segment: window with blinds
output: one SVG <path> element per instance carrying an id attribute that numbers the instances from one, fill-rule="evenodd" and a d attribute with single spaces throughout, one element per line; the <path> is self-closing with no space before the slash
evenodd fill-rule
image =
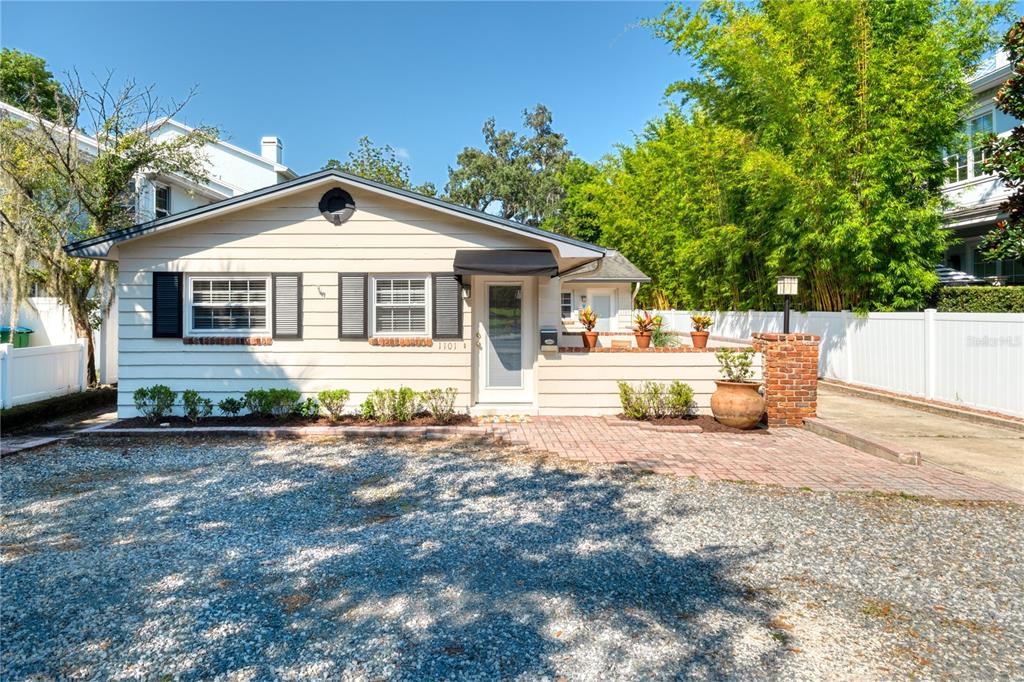
<path id="1" fill-rule="evenodd" d="M 381 335 L 398 335 L 403 334 L 418 335 L 427 334 L 427 277 L 407 277 L 403 278 L 374 278 L 373 304 L 374 332 Z"/>
<path id="2" fill-rule="evenodd" d="M 190 332 L 227 332 L 244 333 L 268 330 L 268 277 L 254 278 L 190 278 Z"/>

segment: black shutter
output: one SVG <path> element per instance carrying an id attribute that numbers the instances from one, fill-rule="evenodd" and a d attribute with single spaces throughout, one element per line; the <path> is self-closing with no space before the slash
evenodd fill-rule
<path id="1" fill-rule="evenodd" d="M 463 316 L 460 279 L 457 275 L 449 273 L 435 273 L 432 277 L 433 305 L 433 329 L 432 338 L 437 339 L 463 339 Z"/>
<path id="2" fill-rule="evenodd" d="M 368 277 L 366 273 L 339 273 L 338 281 L 339 325 L 339 338 L 346 339 L 368 339 L 367 291 Z"/>
<path id="3" fill-rule="evenodd" d="M 273 286 L 273 311 L 272 336 L 276 339 L 302 339 L 302 274 L 274 274 L 272 278 Z"/>
<path id="4" fill-rule="evenodd" d="M 182 338 L 182 305 L 183 273 L 154 272 L 152 282 L 152 312 L 153 316 L 152 333 L 153 338 Z"/>

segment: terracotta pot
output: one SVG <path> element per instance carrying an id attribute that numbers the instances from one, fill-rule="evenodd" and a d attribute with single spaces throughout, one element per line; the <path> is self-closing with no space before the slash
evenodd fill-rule
<path id="1" fill-rule="evenodd" d="M 582 334 L 584 348 L 591 349 L 596 348 L 597 344 L 598 337 L 598 333 L 595 331 L 584 331 Z"/>
<path id="2" fill-rule="evenodd" d="M 649 348 L 651 343 L 652 336 L 652 332 L 637 332 L 635 336 L 638 348 L 645 349 Z"/>
<path id="3" fill-rule="evenodd" d="M 716 420 L 725 425 L 741 429 L 750 429 L 757 425 L 760 420 L 765 408 L 765 401 L 758 391 L 760 384 L 755 382 L 737 382 L 715 381 L 717 388 L 711 398 L 711 409 Z"/>
<path id="4" fill-rule="evenodd" d="M 706 348 L 709 336 L 709 332 L 705 331 L 692 331 L 691 336 L 692 344 L 694 348 Z"/>

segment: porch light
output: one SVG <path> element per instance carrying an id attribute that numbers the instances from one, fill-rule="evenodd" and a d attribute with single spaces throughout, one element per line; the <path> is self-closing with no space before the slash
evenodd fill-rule
<path id="1" fill-rule="evenodd" d="M 797 294 L 798 290 L 798 277 L 794 276 L 779 276 L 777 279 L 777 294 L 784 297 L 784 308 L 783 333 L 790 334 L 790 316 L 791 298 Z"/>

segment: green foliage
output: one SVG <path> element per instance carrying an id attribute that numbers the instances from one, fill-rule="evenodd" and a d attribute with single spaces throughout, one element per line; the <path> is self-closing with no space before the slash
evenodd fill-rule
<path id="1" fill-rule="evenodd" d="M 693 389 L 687 384 L 675 380 L 667 385 L 663 383 L 648 381 L 644 382 L 638 389 L 621 380 L 618 384 L 621 404 L 625 418 L 639 420 L 653 420 L 665 417 L 682 418 L 691 414 L 693 406 Z"/>
<path id="2" fill-rule="evenodd" d="M 295 414 L 307 419 L 317 419 L 320 415 L 320 406 L 317 401 L 317 400 L 311 397 L 307 397 L 305 400 L 298 403 L 295 409 Z"/>
<path id="3" fill-rule="evenodd" d="M 721 374 L 726 381 L 741 383 L 750 381 L 753 375 L 752 363 L 753 359 L 753 351 L 748 349 L 740 350 L 729 348 L 721 348 L 716 351 L 715 355 L 720 365 Z"/>
<path id="4" fill-rule="evenodd" d="M 216 138 L 216 129 L 200 127 L 176 136 L 150 137 L 147 128 L 165 117 L 177 116 L 189 99 L 165 109 L 151 91 L 129 82 L 115 91 L 106 79 L 90 90 L 73 78 L 56 101 L 57 113 L 53 118 L 80 129 L 96 138 L 96 149 L 87 144 L 69 144 L 66 127 L 44 120 L 33 126 L 12 117 L 0 117 L 0 213 L 4 227 L 0 231 L 0 297 L 9 303 L 13 325 L 30 281 L 44 281 L 48 290 L 67 308 L 79 336 L 88 339 L 88 377 L 96 377 L 92 332 L 109 306 L 116 268 L 110 263 L 68 256 L 62 248 L 68 244 L 132 225 L 139 219 L 135 212 L 135 178 L 141 171 L 159 175 L 178 174 L 199 185 L 207 181 L 205 143 Z M 30 113 L 46 118 L 42 101 L 25 104 Z"/>
<path id="5" fill-rule="evenodd" d="M 193 389 L 188 389 L 182 392 L 182 402 L 184 414 L 190 421 L 195 422 L 202 418 L 208 417 L 212 414 L 213 404 L 211 400 L 200 396 L 199 392 Z"/>
<path id="6" fill-rule="evenodd" d="M 170 413 L 173 408 L 177 394 L 165 385 L 159 384 L 149 387 L 140 387 L 134 391 L 133 398 L 136 409 L 146 418 L 150 421 L 154 421 Z"/>
<path id="7" fill-rule="evenodd" d="M 383 423 L 410 421 L 416 414 L 418 407 L 417 393 L 408 387 L 401 387 L 397 389 L 374 389 L 368 396 L 361 407 L 361 413 L 364 418 Z"/>
<path id="8" fill-rule="evenodd" d="M 1005 186 L 1014 190 L 1001 205 L 1000 210 L 1008 216 L 981 240 L 978 248 L 988 260 L 1024 259 L 1024 125 L 1017 125 L 1007 137 L 991 139 L 988 144 L 988 158 L 984 165 L 985 172 L 997 173 Z M 997 93 L 996 102 L 998 108 L 1018 120 L 1024 120 L 1024 18 L 1020 18 L 1009 30 L 1004 39 L 1004 49 L 1008 52 L 1014 73 Z"/>
<path id="9" fill-rule="evenodd" d="M 48 120 L 61 122 L 65 120 L 58 104 L 58 99 L 63 94 L 61 85 L 49 70 L 44 59 L 18 50 L 4 47 L 0 52 L 0 100 L 26 111 L 37 112 Z"/>
<path id="10" fill-rule="evenodd" d="M 301 393 L 293 389 L 272 388 L 274 389 L 251 389 L 244 394 L 242 402 L 249 413 L 261 417 L 270 417 L 285 418 L 292 415 L 300 413 L 301 402 Z"/>
<path id="11" fill-rule="evenodd" d="M 669 386 L 666 401 L 666 408 L 669 416 L 679 418 L 688 416 L 693 408 L 693 403 L 694 391 L 690 385 L 677 381 L 673 381 Z"/>
<path id="12" fill-rule="evenodd" d="M 458 393 L 456 388 L 452 387 L 446 388 L 436 388 L 421 392 L 418 398 L 426 410 L 436 421 L 443 424 L 449 422 L 454 418 L 455 412 L 455 403 Z"/>
<path id="13" fill-rule="evenodd" d="M 1024 313 L 1024 286 L 1003 286 L 999 287 L 943 287 L 938 291 L 937 311 L 942 312 L 989 313 Z"/>
<path id="14" fill-rule="evenodd" d="M 350 391 L 343 389 L 322 390 L 318 395 L 319 402 L 332 421 L 338 421 L 343 416 L 345 406 L 350 397 Z"/>
<path id="15" fill-rule="evenodd" d="M 410 180 L 410 167 L 402 158 L 398 150 L 389 145 L 376 146 L 368 136 L 359 137 L 357 150 L 348 154 L 348 160 L 344 162 L 334 159 L 329 159 L 322 169 L 335 169 L 394 187 L 413 191 L 430 196 L 436 196 L 436 187 L 430 182 L 415 187 Z"/>
<path id="16" fill-rule="evenodd" d="M 558 175 L 558 181 L 564 198 L 557 211 L 545 219 L 541 226 L 546 229 L 574 238 L 593 243 L 601 243 L 601 217 L 597 209 L 599 194 L 603 189 L 600 183 L 601 171 L 599 167 L 578 158 L 570 158 Z"/>
<path id="17" fill-rule="evenodd" d="M 773 309 L 779 305 L 774 278 L 785 273 L 801 277 L 799 307 L 818 310 L 886 310 L 918 307 L 937 280 L 933 267 L 944 251 L 941 190 L 945 173 L 941 150 L 955 146 L 972 95 L 964 79 L 992 43 L 991 24 L 1005 5 L 963 0 L 907 0 L 900 2 L 798 0 L 752 4 L 713 0 L 700 5 L 676 4 L 651 23 L 656 35 L 695 62 L 699 75 L 668 89 L 684 101 L 599 165 L 600 176 L 571 188 L 564 206 L 576 214 L 559 218 L 565 224 L 600 225 L 602 245 L 616 248 L 654 279 L 641 293 L 643 302 L 659 297 L 679 309 Z"/>
<path id="18" fill-rule="evenodd" d="M 560 175 L 571 157 L 564 135 L 553 130 L 551 112 L 539 103 L 532 111 L 523 110 L 524 125 L 530 133 L 522 136 L 511 130 L 497 130 L 494 118 L 487 119 L 483 127 L 486 150 L 468 147 L 458 154 L 455 168 L 449 168 L 449 179 L 445 189 L 446 200 L 482 211 L 494 210 L 502 217 L 530 225 L 538 225 L 558 212 L 564 195 Z"/>
<path id="19" fill-rule="evenodd" d="M 235 416 L 240 413 L 244 406 L 243 402 L 238 399 L 229 397 L 221 400 L 217 406 L 221 413 L 227 416 Z"/>
<path id="20" fill-rule="evenodd" d="M 655 327 L 652 333 L 651 342 L 653 346 L 658 348 L 669 347 L 676 347 L 679 343 L 677 337 L 669 331 L 660 325 Z"/>

